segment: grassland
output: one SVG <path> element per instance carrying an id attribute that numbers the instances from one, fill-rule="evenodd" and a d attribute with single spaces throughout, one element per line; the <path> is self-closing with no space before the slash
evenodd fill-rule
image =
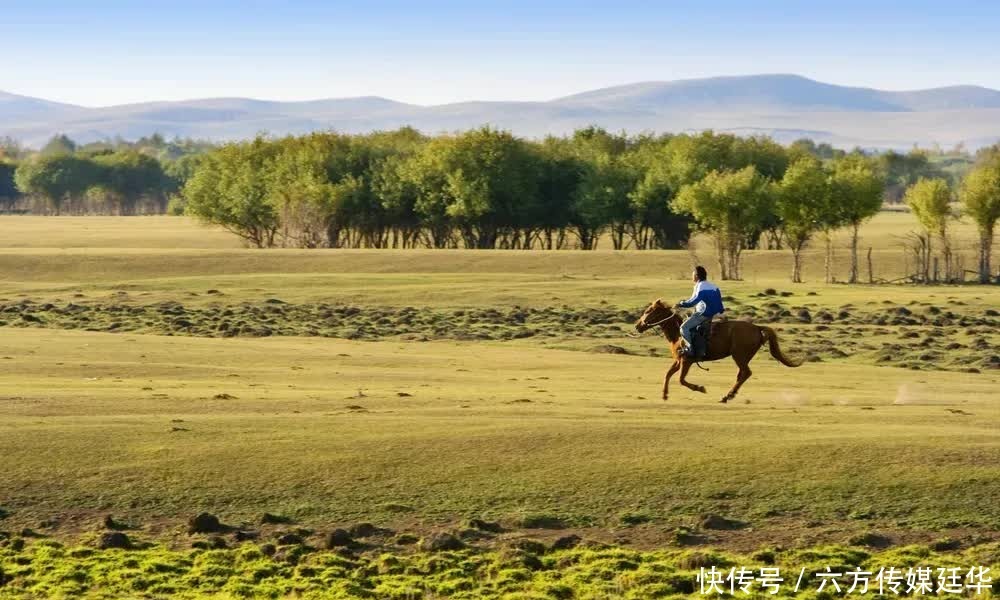
<path id="1" fill-rule="evenodd" d="M 164 595 L 366 597 L 647 597 L 688 593 L 697 566 L 762 562 L 761 549 L 776 548 L 769 560 L 785 566 L 934 561 L 996 565 L 1000 523 L 1000 441 L 995 424 L 1000 416 L 1000 291 L 985 286 L 853 286 L 820 284 L 820 256 L 809 256 L 806 285 L 788 285 L 785 253 L 751 253 L 747 281 L 723 285 L 734 315 L 777 325 L 785 350 L 810 361 L 794 371 L 761 354 L 736 404 L 716 405 L 736 374 L 729 363 L 690 375 L 710 388 L 707 397 L 675 386 L 669 403 L 658 399 L 667 354 L 661 340 L 623 336 L 642 306 L 655 297 L 686 297 L 691 256 L 684 252 L 258 251 L 242 249 L 226 235 L 176 218 L 66 219 L 0 218 L 0 597 Z M 889 275 L 904 263 L 891 238 L 912 224 L 895 214 L 881 215 L 863 234 L 885 257 Z M 371 522 L 380 530 L 325 552 L 330 531 Z M 219 516 L 221 531 L 189 534 L 189 519 L 202 511 Z M 135 550 L 92 550 L 113 529 L 123 529 Z M 436 554 L 414 549 L 451 532 L 463 548 Z M 555 540 L 574 535 L 583 540 L 577 549 L 550 550 Z M 283 518 L 262 524 L 265 512 Z"/>

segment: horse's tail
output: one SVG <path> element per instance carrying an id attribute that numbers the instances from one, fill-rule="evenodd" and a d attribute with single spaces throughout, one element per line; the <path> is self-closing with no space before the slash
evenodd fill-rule
<path id="1" fill-rule="evenodd" d="M 764 326 L 759 326 L 763 339 L 767 341 L 770 354 L 782 364 L 789 367 L 799 367 L 802 363 L 801 361 L 797 362 L 791 360 L 783 354 L 778 342 L 777 334 L 772 328 Z"/>

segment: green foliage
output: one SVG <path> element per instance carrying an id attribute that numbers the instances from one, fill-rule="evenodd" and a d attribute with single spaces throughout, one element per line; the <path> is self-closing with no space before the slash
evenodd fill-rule
<path id="1" fill-rule="evenodd" d="M 786 171 L 775 196 L 775 213 L 780 222 L 780 227 L 793 253 L 792 282 L 801 282 L 801 252 L 813 235 L 819 230 L 836 228 L 839 216 L 835 210 L 830 176 L 820 161 L 809 154 L 796 160 Z"/>
<path id="2" fill-rule="evenodd" d="M 183 193 L 187 203 L 186 209 L 188 213 L 206 222 L 222 226 L 255 247 L 267 247 L 272 245 L 279 226 L 278 211 L 269 194 L 272 190 L 270 184 L 272 163 L 275 150 L 264 138 L 259 137 L 251 142 L 227 144 L 208 154 L 185 185 Z"/>
<path id="3" fill-rule="evenodd" d="M 97 169 L 92 160 L 66 153 L 55 153 L 53 154 L 43 154 L 21 163 L 16 172 L 15 179 L 18 188 L 24 193 L 38 195 L 46 200 L 50 209 L 58 215 L 64 201 L 70 196 L 82 194 L 96 181 Z"/>
<path id="4" fill-rule="evenodd" d="M 991 231 L 1000 217 L 1000 154 L 983 162 L 972 170 L 963 182 L 961 193 L 965 213 L 971 217 L 982 231 Z"/>
<path id="5" fill-rule="evenodd" d="M 726 279 L 741 279 L 740 260 L 742 251 L 747 247 L 750 236 L 758 230 L 772 210 L 774 195 L 773 184 L 752 166 L 748 166 L 738 171 L 711 171 L 701 180 L 683 187 L 674 202 L 676 210 L 690 214 L 697 220 L 699 227 L 711 233 L 715 237 L 720 263 L 721 278 Z"/>
<path id="6" fill-rule="evenodd" d="M 836 211 L 839 216 L 839 221 L 851 225 L 853 232 L 850 245 L 851 253 L 851 264 L 848 280 L 851 284 L 858 281 L 858 253 L 859 229 L 862 223 L 875 215 L 882 206 L 885 186 L 884 176 L 872 159 L 859 152 L 853 152 L 834 162 L 833 187 L 836 200 Z"/>
<path id="7" fill-rule="evenodd" d="M 160 162 L 153 158 L 135 151 L 117 152 L 108 150 L 97 154 L 59 152 L 41 153 L 25 160 L 18 166 L 15 181 L 22 192 L 39 197 L 46 201 L 48 209 L 59 214 L 67 204 L 75 203 L 78 211 L 88 210 L 117 214 L 134 214 L 143 200 L 151 200 L 153 205 L 149 212 L 163 213 L 166 198 L 165 191 L 171 186 Z"/>
<path id="8" fill-rule="evenodd" d="M 74 141 L 64 134 L 59 134 L 51 138 L 41 150 L 40 153 L 43 156 L 47 156 L 66 155 L 75 153 L 77 146 Z"/>
<path id="9" fill-rule="evenodd" d="M 433 171 L 424 176 L 445 184 L 438 197 L 445 202 L 444 213 L 455 221 L 467 246 L 473 248 L 491 248 L 496 246 L 499 236 L 505 232 L 510 233 L 535 223 L 540 206 L 538 184 L 539 175 L 530 146 L 508 133 L 484 128 L 447 139 L 445 144 L 435 147 L 436 158 L 420 164 Z"/>
<path id="10" fill-rule="evenodd" d="M 984 283 L 989 282 L 992 276 L 991 265 L 991 257 L 995 225 L 1000 217 L 1000 153 L 996 152 L 983 153 L 983 159 L 966 177 L 962 184 L 961 195 L 965 212 L 977 223 L 980 235 L 979 264 L 979 280 Z"/>
<path id="11" fill-rule="evenodd" d="M 9 209 L 20 194 L 20 192 L 15 182 L 15 174 L 17 167 L 16 163 L 4 159 L 0 156 L 0 210 Z"/>
<path id="12" fill-rule="evenodd" d="M 882 154 L 878 158 L 879 167 L 885 175 L 888 199 L 893 202 L 901 199 L 907 189 L 922 179 L 951 179 L 950 172 L 943 167 L 948 166 L 941 159 L 933 160 L 928 152 L 916 148 L 905 154 L 902 154 L 891 150 Z"/>
<path id="13" fill-rule="evenodd" d="M 818 144 L 814 141 L 808 138 L 805 138 L 794 141 L 789 147 L 789 154 L 792 161 L 794 161 L 805 156 L 811 156 L 823 160 L 829 160 L 841 157 L 845 154 L 843 150 L 835 149 L 831 144 L 823 142 Z"/>
<path id="14" fill-rule="evenodd" d="M 168 179 L 160 162 L 149 156 L 133 151 L 100 154 L 94 158 L 97 182 L 89 187 L 97 187 L 103 190 L 120 215 L 132 213 L 138 200 L 144 196 L 157 195 L 161 207 L 155 212 L 163 212 L 162 204 L 165 198 L 159 193 L 167 187 Z"/>
<path id="15" fill-rule="evenodd" d="M 15 161 L 24 158 L 28 155 L 28 150 L 16 139 L 9 136 L 4 136 L 0 138 L 0 162 L 5 161 Z"/>
<path id="16" fill-rule="evenodd" d="M 834 162 L 833 183 L 837 209 L 843 223 L 854 225 L 859 224 L 875 215 L 883 203 L 884 178 L 872 160 L 860 153 L 853 153 Z"/>
<path id="17" fill-rule="evenodd" d="M 80 554 L 60 546 L 35 544 L 18 553 L 0 549 L 0 570 L 9 581 L 0 590 L 0 597 L 64 597 L 101 598 L 164 596 L 192 599 L 207 598 L 276 598 L 293 597 L 316 600 L 338 600 L 380 598 L 405 600 L 424 597 L 531 599 L 685 597 L 699 592 L 699 570 L 715 568 L 725 576 L 731 567 L 745 568 L 757 574 L 762 566 L 775 566 L 784 577 L 774 597 L 797 598 L 796 586 L 803 591 L 815 590 L 818 582 L 814 574 L 832 567 L 839 572 L 859 568 L 875 573 L 882 567 L 908 568 L 917 566 L 967 569 L 972 565 L 995 567 L 996 544 L 983 545 L 964 552 L 935 552 L 923 546 L 909 546 L 875 553 L 849 546 L 824 546 L 770 552 L 770 559 L 726 552 L 642 551 L 613 547 L 599 550 L 579 549 L 550 553 L 526 566 L 521 554 L 502 551 L 364 555 L 348 562 L 328 552 L 307 552 L 296 564 L 263 556 L 255 545 L 245 545 L 229 550 L 183 552 L 157 547 L 132 552 L 108 551 Z M 797 584 L 795 575 L 802 570 L 806 576 Z"/>
<path id="18" fill-rule="evenodd" d="M 907 189 L 904 199 L 921 225 L 927 232 L 944 237 L 946 233 L 947 222 L 952 217 L 950 205 L 952 194 L 947 181 L 943 179 L 931 179 L 921 178 Z"/>
<path id="19" fill-rule="evenodd" d="M 781 182 L 776 198 L 775 209 L 783 231 L 793 248 L 803 246 L 815 231 L 824 228 L 838 226 L 837 215 L 834 211 L 834 199 L 829 175 L 818 159 L 806 157 L 798 160 L 790 166 Z"/>

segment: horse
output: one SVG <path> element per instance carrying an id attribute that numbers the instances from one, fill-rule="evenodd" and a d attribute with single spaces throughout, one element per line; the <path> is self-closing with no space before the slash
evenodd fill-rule
<path id="1" fill-rule="evenodd" d="M 656 299 L 643 313 L 634 326 L 638 335 L 658 325 L 668 341 L 674 361 L 665 374 L 662 397 L 665 402 L 668 398 L 669 381 L 675 373 L 680 369 L 680 383 L 691 390 L 702 393 L 706 392 L 705 386 L 689 383 L 686 378 L 690 368 L 695 362 L 719 360 L 731 356 L 739 369 L 736 382 L 720 402 L 725 403 L 734 398 L 741 387 L 752 375 L 749 363 L 762 346 L 767 343 L 770 354 L 782 364 L 788 367 L 798 367 L 803 363 L 790 360 L 781 352 L 776 332 L 772 328 L 738 320 L 726 321 L 713 324 L 705 357 L 697 361 L 680 352 L 683 342 L 680 334 L 681 316 L 663 303 L 661 299 Z"/>

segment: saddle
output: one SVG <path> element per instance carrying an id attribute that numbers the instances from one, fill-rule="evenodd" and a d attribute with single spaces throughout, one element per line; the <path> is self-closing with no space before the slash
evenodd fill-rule
<path id="1" fill-rule="evenodd" d="M 708 319 L 693 330 L 692 335 L 692 359 L 696 361 L 704 359 L 707 354 L 709 339 L 710 339 L 713 325 L 713 318 Z"/>

